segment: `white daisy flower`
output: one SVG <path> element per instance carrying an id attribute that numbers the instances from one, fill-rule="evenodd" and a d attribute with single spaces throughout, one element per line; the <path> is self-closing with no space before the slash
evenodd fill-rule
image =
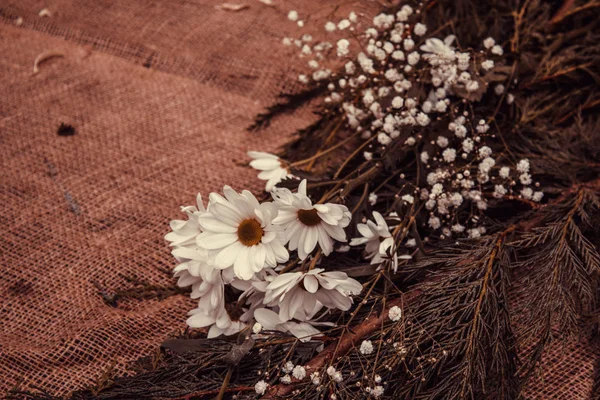
<path id="1" fill-rule="evenodd" d="M 307 272 L 284 273 L 275 278 L 266 288 L 264 303 L 270 306 L 279 305 L 279 316 L 282 321 L 288 321 L 294 318 L 301 321 L 310 320 L 324 306 L 331 309 L 339 309 L 346 312 L 352 305 L 351 295 L 359 294 L 362 290 L 362 285 L 357 281 L 349 277 L 346 273 L 339 271 L 325 272 L 320 268 L 316 268 Z"/>
<path id="2" fill-rule="evenodd" d="M 206 337 L 211 338 L 223 335 L 229 336 L 239 332 L 245 328 L 246 324 L 239 320 L 232 319 L 224 306 L 222 306 L 212 312 L 208 313 L 204 310 L 199 308 L 192 310 L 188 313 L 190 316 L 187 321 L 188 325 L 193 328 L 201 328 L 211 326 Z"/>
<path id="3" fill-rule="evenodd" d="M 371 260 L 371 264 L 380 264 L 389 258 L 389 254 L 393 252 L 392 263 L 392 267 L 395 272 L 398 266 L 398 259 L 408 259 L 412 257 L 405 255 L 399 257 L 394 248 L 394 239 L 391 234 L 384 218 L 380 213 L 373 211 L 374 222 L 368 219 L 366 224 L 357 224 L 357 228 L 359 232 L 363 237 L 351 239 L 350 245 L 353 246 L 365 245 L 366 258 Z"/>
<path id="4" fill-rule="evenodd" d="M 241 279 L 248 280 L 265 267 L 273 267 L 289 259 L 289 255 L 283 244 L 283 236 L 278 226 L 271 224 L 277 213 L 277 209 L 273 203 L 259 203 L 252 193 L 246 190 L 239 194 L 226 185 L 223 190 L 225 197 L 215 193 L 211 193 L 207 212 L 199 216 L 199 221 L 203 231 L 196 239 L 198 246 L 211 252 L 214 257 L 212 261 L 216 269 L 225 269 L 232 266 L 236 276 Z"/>
<path id="5" fill-rule="evenodd" d="M 264 152 L 250 151 L 246 154 L 254 160 L 250 162 L 250 166 L 261 171 L 258 175 L 259 179 L 267 181 L 265 191 L 270 192 L 280 182 L 285 179 L 295 177 L 290 172 L 286 164 L 280 158 L 275 155 Z"/>
<path id="6" fill-rule="evenodd" d="M 191 328 L 197 328 L 210 327 L 208 334 L 208 338 L 215 337 L 221 335 L 231 335 L 236 333 L 245 327 L 248 319 L 248 313 L 243 309 L 233 304 L 227 303 L 225 299 L 225 285 L 233 283 L 234 278 L 233 269 L 219 270 L 204 263 L 204 268 L 200 269 L 199 281 L 192 285 L 192 290 L 191 297 L 199 299 L 197 308 L 190 311 L 187 323 Z M 193 273 L 196 271 L 190 269 L 189 272 Z"/>
<path id="7" fill-rule="evenodd" d="M 298 250 L 299 257 L 302 261 L 312 252 L 318 243 L 324 255 L 329 255 L 333 250 L 333 239 L 342 242 L 346 242 L 346 236 L 344 228 L 348 226 L 351 220 L 351 215 L 346 206 L 331 203 L 314 205 L 306 193 L 306 180 L 302 180 L 298 188 L 298 193 L 293 193 L 287 189 L 278 189 L 273 192 L 273 197 L 279 209 L 279 214 L 271 223 L 282 226 L 285 231 L 285 243 L 289 242 L 289 250 Z"/>
<path id="8" fill-rule="evenodd" d="M 173 220 L 169 223 L 172 230 L 173 231 L 165 235 L 165 239 L 170 242 L 170 246 L 176 247 L 180 246 L 194 248 L 196 248 L 195 239 L 201 232 L 201 228 L 199 224 L 198 217 L 207 211 L 203 204 L 201 195 L 197 194 L 197 206 L 185 206 L 181 207 L 181 211 L 187 215 L 188 220 Z"/>
<path id="9" fill-rule="evenodd" d="M 264 308 L 260 308 L 254 311 L 255 320 L 262 325 L 263 329 L 274 331 L 279 331 L 285 333 L 290 333 L 299 339 L 303 342 L 311 341 L 312 336 L 320 334 L 320 331 L 308 323 L 304 322 L 282 321 L 277 313 L 269 309 Z"/>
<path id="10" fill-rule="evenodd" d="M 180 209 L 187 214 L 189 220 L 173 220 L 170 224 L 172 231 L 165 236 L 165 239 L 170 242 L 170 246 L 174 247 L 172 254 L 179 263 L 174 270 L 174 277 L 178 278 L 177 286 L 181 287 L 192 286 L 192 298 L 197 298 L 208 290 L 207 283 L 214 281 L 213 268 L 208 265 L 209 254 L 206 250 L 198 248 L 196 242 L 196 238 L 202 231 L 199 222 L 199 216 L 206 212 L 200 193 L 197 197 L 197 206 L 185 206 Z"/>

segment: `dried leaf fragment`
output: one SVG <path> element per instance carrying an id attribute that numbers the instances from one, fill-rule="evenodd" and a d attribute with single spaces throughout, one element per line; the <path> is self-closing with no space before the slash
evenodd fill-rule
<path id="1" fill-rule="evenodd" d="M 223 356 L 223 360 L 229 365 L 233 366 L 238 365 L 241 360 L 247 355 L 254 346 L 255 342 L 254 338 L 251 336 L 247 336 L 249 337 L 244 337 L 242 344 L 234 344 L 231 349 L 227 354 Z"/>
<path id="2" fill-rule="evenodd" d="M 64 57 L 64 54 L 58 51 L 56 51 L 52 50 L 52 51 L 43 52 L 37 56 L 34 62 L 33 71 L 34 75 L 38 73 L 39 71 L 39 65 L 45 61 L 52 58 L 59 57 Z"/>
<path id="3" fill-rule="evenodd" d="M 215 8 L 226 11 L 231 11 L 236 12 L 249 8 L 249 5 L 243 4 L 224 3 L 220 5 L 215 6 L 217 7 Z"/>
<path id="4" fill-rule="evenodd" d="M 52 15 L 51 11 L 47 8 L 41 9 L 38 15 L 41 17 L 51 17 Z"/>

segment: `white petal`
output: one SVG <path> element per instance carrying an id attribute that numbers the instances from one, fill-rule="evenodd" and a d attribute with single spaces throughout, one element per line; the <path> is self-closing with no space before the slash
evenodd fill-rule
<path id="1" fill-rule="evenodd" d="M 291 273 L 285 273 L 278 276 L 267 286 L 267 290 L 273 290 L 280 287 L 290 284 L 292 282 L 296 283 L 302 276 L 302 272 L 295 272 Z"/>
<path id="2" fill-rule="evenodd" d="M 231 186 L 226 185 L 225 187 L 224 185 L 223 192 L 224 196 L 226 197 L 228 201 L 233 203 L 234 201 L 235 200 L 239 198 L 240 196 L 237 192 L 230 187 Z"/>
<path id="3" fill-rule="evenodd" d="M 280 312 L 280 316 L 284 320 L 288 320 L 296 317 L 298 310 L 301 309 L 304 301 L 304 292 L 298 287 L 297 287 L 286 296 L 288 296 L 287 301 L 289 305 L 288 312 L 289 314 L 284 318 Z"/>
<path id="4" fill-rule="evenodd" d="M 321 223 L 318 227 L 318 233 L 319 235 L 318 242 L 324 255 L 327 256 L 333 251 L 333 242 L 332 240 L 327 233 L 322 224 Z"/>
<path id="5" fill-rule="evenodd" d="M 254 254 L 252 256 L 254 260 L 254 272 L 258 272 L 262 270 L 265 266 L 266 254 L 266 250 L 265 245 L 259 244 L 260 245 L 253 246 L 254 250 Z"/>
<path id="6" fill-rule="evenodd" d="M 302 196 L 306 196 L 306 189 L 307 183 L 306 179 L 303 179 L 299 185 L 298 190 L 298 194 L 301 194 Z"/>
<path id="7" fill-rule="evenodd" d="M 336 240 L 341 242 L 345 242 L 346 240 L 346 236 L 345 232 L 342 227 L 337 227 L 325 224 L 321 224 L 321 225 L 329 235 L 331 237 Z"/>
<path id="8" fill-rule="evenodd" d="M 200 252 L 194 249 L 193 249 L 181 247 L 173 249 L 171 253 L 176 257 L 179 257 L 184 259 L 197 260 L 204 260 L 205 256 Z"/>
<path id="9" fill-rule="evenodd" d="M 308 292 L 312 293 L 316 293 L 319 287 L 318 281 L 317 280 L 314 276 L 310 275 L 306 275 L 303 281 L 304 285 L 304 286 Z"/>
<path id="10" fill-rule="evenodd" d="M 357 224 L 357 229 L 361 235 L 362 235 L 366 238 L 370 238 L 374 236 L 372 231 L 369 228 L 367 224 Z"/>
<path id="11" fill-rule="evenodd" d="M 288 245 L 289 250 L 297 250 L 301 234 L 305 226 L 298 222 L 291 225 L 286 231 L 286 242 L 290 241 Z"/>
<path id="12" fill-rule="evenodd" d="M 243 246 L 241 243 L 237 241 L 227 247 L 223 248 L 217 255 L 214 261 L 215 266 L 222 269 L 229 267 L 233 265 L 236 259 L 239 252 Z"/>
<path id="13" fill-rule="evenodd" d="M 256 159 L 250 162 L 250 166 L 251 166 L 256 169 L 261 170 L 271 170 L 276 169 L 281 167 L 281 166 L 280 162 L 276 159 L 269 159 L 264 158 L 260 159 Z"/>
<path id="14" fill-rule="evenodd" d="M 288 322 L 283 325 L 291 334 L 298 338 L 303 342 L 307 342 L 311 340 L 313 336 L 321 333 L 315 328 L 307 323 L 302 323 Z"/>
<path id="15" fill-rule="evenodd" d="M 235 233 L 237 230 L 237 224 L 233 225 L 229 224 L 209 215 L 200 217 L 200 223 L 203 229 L 214 232 L 219 233 Z"/>
<path id="16" fill-rule="evenodd" d="M 326 224 L 335 225 L 333 226 L 338 225 L 338 219 L 334 218 L 336 217 L 330 213 L 318 211 L 318 215 Z"/>
<path id="17" fill-rule="evenodd" d="M 271 242 L 270 246 L 275 256 L 276 261 L 280 263 L 281 263 L 285 262 L 289 260 L 289 254 L 286 248 L 281 244 L 277 242 Z"/>
<path id="18" fill-rule="evenodd" d="M 261 242 L 266 244 L 269 243 L 274 240 L 277 236 L 277 234 L 278 232 L 272 230 L 269 230 L 265 231 L 263 236 L 261 240 Z"/>
<path id="19" fill-rule="evenodd" d="M 270 153 L 263 152 L 259 151 L 248 151 L 247 154 L 250 157 L 254 159 L 265 158 L 274 159 L 278 159 L 278 157 L 277 156 Z"/>
<path id="20" fill-rule="evenodd" d="M 238 226 L 242 219 L 243 219 L 240 213 L 235 209 L 226 205 L 217 203 L 211 205 L 211 214 L 216 215 L 222 221 L 230 225 L 234 226 Z"/>
<path id="21" fill-rule="evenodd" d="M 249 259 L 249 252 L 247 247 L 243 247 L 238 253 L 238 255 L 234 264 L 234 271 L 237 277 L 244 280 L 249 280 L 253 277 L 254 273 L 251 263 Z"/>
<path id="22" fill-rule="evenodd" d="M 369 239 L 367 238 L 361 237 L 363 238 L 352 238 L 349 244 L 351 245 L 349 246 L 358 246 L 363 244 L 369 241 Z"/>
<path id="23" fill-rule="evenodd" d="M 316 227 L 308 227 L 306 230 L 306 236 L 304 244 L 304 251 L 307 253 L 311 253 L 314 249 L 316 247 L 318 239 L 318 228 Z"/>
<path id="24" fill-rule="evenodd" d="M 280 209 L 278 214 L 276 218 L 274 219 L 273 219 L 272 223 L 278 225 L 282 225 L 297 219 L 297 211 L 293 210 L 287 210 Z"/>
<path id="25" fill-rule="evenodd" d="M 306 238 L 309 229 L 305 228 L 303 230 L 302 228 L 298 237 L 298 254 L 300 259 L 303 260 L 308 256 L 308 252 L 305 251 L 305 246 Z"/>
<path id="26" fill-rule="evenodd" d="M 197 207 L 200 212 L 202 212 L 206 211 L 206 209 L 203 202 L 202 197 L 200 193 L 198 193 L 196 199 L 197 203 Z"/>
<path id="27" fill-rule="evenodd" d="M 277 325 L 281 323 L 279 317 L 276 313 L 271 310 L 263 308 L 259 308 L 254 311 L 254 316 L 257 321 L 262 325 L 264 329 L 269 330 L 275 330 Z"/>
<path id="28" fill-rule="evenodd" d="M 375 211 L 374 210 L 373 215 L 375 220 L 378 226 L 385 226 L 387 229 L 387 224 L 385 221 L 385 220 L 379 212 Z"/>
<path id="29" fill-rule="evenodd" d="M 217 234 L 209 232 L 204 232 L 198 236 L 197 241 L 198 245 L 206 249 L 211 250 L 219 249 L 227 246 L 235 242 L 238 238 L 236 234 L 226 233 L 221 233 Z"/>
<path id="30" fill-rule="evenodd" d="M 209 339 L 217 337 L 223 334 L 223 329 L 222 329 L 215 325 L 212 325 L 207 334 L 207 338 Z"/>
<path id="31" fill-rule="evenodd" d="M 208 326 L 214 323 L 215 319 L 214 318 L 201 312 L 191 316 L 187 319 L 187 325 L 193 328 L 200 328 Z"/>

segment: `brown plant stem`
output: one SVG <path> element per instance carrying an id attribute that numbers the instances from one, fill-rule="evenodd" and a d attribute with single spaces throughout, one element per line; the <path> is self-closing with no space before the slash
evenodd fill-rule
<path id="1" fill-rule="evenodd" d="M 298 167 L 306 163 L 309 163 L 319 158 L 340 147 L 359 135 L 361 133 L 359 131 L 331 147 L 319 152 L 313 156 L 299 161 L 294 162 L 289 165 L 292 167 Z M 333 178 L 336 179 L 338 178 Z"/>
<path id="2" fill-rule="evenodd" d="M 216 398 L 216 400 L 222 400 L 224 395 L 226 392 L 233 370 L 233 366 L 230 365 L 228 369 L 222 385 L 220 390 Z"/>
<path id="3" fill-rule="evenodd" d="M 600 2 L 590 2 L 583 5 L 572 10 L 571 9 L 575 1 L 573 0 L 566 0 L 561 7 L 557 12 L 553 18 L 549 21 L 548 25 L 553 25 L 559 23 L 568 17 L 584 10 L 593 8 L 600 7 Z"/>
<path id="4" fill-rule="evenodd" d="M 196 397 L 199 397 L 211 395 L 215 395 L 219 393 L 221 389 L 215 389 L 213 390 L 209 390 L 191 393 L 185 396 L 179 397 L 173 400 L 190 400 Z M 256 389 L 252 386 L 240 386 L 236 387 L 225 388 L 225 392 L 234 392 L 253 391 Z"/>
<path id="5" fill-rule="evenodd" d="M 317 153 L 315 158 L 313 158 L 310 162 L 305 168 L 305 169 L 308 173 L 313 167 L 318 157 L 322 156 L 322 151 L 324 147 L 328 145 L 338 131 L 340 127 L 341 127 L 344 120 L 343 118 L 340 118 L 338 122 L 332 130 L 328 136 L 322 144 L 321 147 Z"/>

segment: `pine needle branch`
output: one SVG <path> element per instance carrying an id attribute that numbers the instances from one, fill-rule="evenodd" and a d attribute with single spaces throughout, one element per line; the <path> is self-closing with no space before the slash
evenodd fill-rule
<path id="1" fill-rule="evenodd" d="M 547 208 L 544 215 L 545 225 L 525 234 L 517 241 L 511 244 L 522 257 L 513 267 L 520 269 L 527 279 L 523 279 L 519 296 L 522 309 L 516 315 L 523 315 L 518 324 L 523 327 L 521 342 L 534 343 L 527 352 L 528 358 L 518 373 L 526 380 L 532 374 L 541 360 L 546 346 L 557 337 L 565 342 L 578 336 L 581 317 L 594 308 L 597 279 L 600 272 L 600 253 L 584 232 L 592 227 L 592 219 L 597 219 L 599 209 L 597 194 L 581 186 L 576 193 L 562 202 Z"/>

